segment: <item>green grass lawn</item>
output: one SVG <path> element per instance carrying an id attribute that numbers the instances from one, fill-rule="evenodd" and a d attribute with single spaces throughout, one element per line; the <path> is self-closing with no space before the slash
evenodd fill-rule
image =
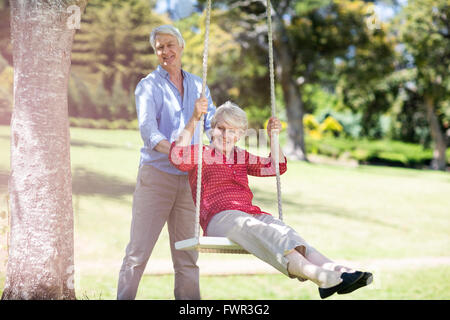
<path id="1" fill-rule="evenodd" d="M 241 275 L 219 276 L 200 276 L 200 284 L 202 299 L 217 300 L 320 300 L 316 284 L 309 282 L 300 283 L 296 280 L 290 279 L 282 275 L 270 274 L 272 275 Z M 404 271 L 385 271 L 374 274 L 378 277 L 370 286 L 346 295 L 334 295 L 326 300 L 418 300 L 422 299 L 445 300 L 450 299 L 450 267 L 434 267 L 432 268 L 423 268 Z M 117 278 L 115 274 L 77 274 L 75 284 L 78 299 L 85 300 L 112 300 L 116 298 Z M 141 281 L 137 296 L 138 300 L 146 299 L 157 300 L 173 300 L 173 275 L 144 275 Z M 0 274 L 0 295 L 3 287 L 4 276 Z"/>
<path id="2" fill-rule="evenodd" d="M 338 260 L 398 259 L 416 257 L 441 257 L 450 255 L 450 195 L 450 173 L 375 166 L 360 166 L 355 168 L 288 161 L 288 172 L 282 176 L 283 210 L 285 222 L 291 225 L 312 245 L 331 258 Z M 121 130 L 100 130 L 71 128 L 71 156 L 73 175 L 73 198 L 75 221 L 75 252 L 77 298 L 114 299 L 118 273 L 129 236 L 132 197 L 137 173 L 141 140 L 138 132 Z M 281 275 L 260 275 L 256 276 L 201 276 L 202 297 L 210 299 L 318 299 L 317 288 L 311 283 L 302 284 Z M 403 272 L 396 270 L 379 270 L 381 282 L 372 288 L 334 299 L 449 299 L 450 266 L 440 266 L 432 269 L 416 267 Z M 144 276 L 138 294 L 138 299 L 173 299 L 173 276 Z M 264 210 L 277 214 L 275 178 L 249 178 L 255 197 L 254 202 Z M 9 127 L 0 126 L 0 195 L 6 194 L 9 171 Z M 170 259 L 167 230 L 164 229 L 150 259 Z M 212 255 L 213 259 L 238 260 L 243 256 L 227 255 Z M 3 287 L 2 280 L 4 275 L 0 275 L 0 293 Z"/>
<path id="3" fill-rule="evenodd" d="M 301 300 L 320 299 L 316 285 L 311 282 L 300 283 L 296 280 L 290 279 L 282 275 L 234 275 L 230 276 L 200 276 L 200 286 L 203 299 L 222 300 L 244 300 L 251 299 L 260 300 L 264 299 L 275 300 Z M 446 267 L 427 268 L 405 272 L 400 271 L 380 273 L 382 281 L 377 280 L 368 287 L 347 295 L 334 295 L 326 300 L 369 299 L 373 300 L 396 299 L 450 299 L 450 268 Z M 78 294 L 78 299 L 115 299 L 116 293 L 116 277 L 106 275 L 99 278 L 94 276 L 85 276 L 79 283 L 79 287 L 83 289 Z M 173 299 L 173 276 L 169 275 L 163 276 L 155 276 L 149 275 L 143 277 L 138 293 L 138 299 Z"/>

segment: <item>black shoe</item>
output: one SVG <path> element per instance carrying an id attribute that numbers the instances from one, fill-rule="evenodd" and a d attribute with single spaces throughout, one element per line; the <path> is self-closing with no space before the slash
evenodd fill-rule
<path id="1" fill-rule="evenodd" d="M 373 280 L 373 277 L 372 273 L 368 272 L 363 272 L 363 275 L 358 281 L 346 288 L 344 288 L 340 290 L 338 290 L 338 294 L 346 294 L 354 291 L 360 288 L 370 284 Z"/>
<path id="2" fill-rule="evenodd" d="M 337 285 L 329 288 L 319 288 L 319 293 L 321 298 L 324 299 L 330 296 L 339 291 L 347 290 L 350 286 L 351 287 L 363 277 L 364 273 L 359 271 L 357 271 L 353 273 L 347 273 L 345 272 L 341 274 L 341 278 L 343 281 Z"/>

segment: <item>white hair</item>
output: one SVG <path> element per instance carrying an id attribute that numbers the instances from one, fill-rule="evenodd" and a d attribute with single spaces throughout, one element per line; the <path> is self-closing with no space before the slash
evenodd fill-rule
<path id="1" fill-rule="evenodd" d="M 150 35 L 150 43 L 154 51 L 156 52 L 155 43 L 156 39 L 156 35 L 161 34 L 169 34 L 175 36 L 177 40 L 179 45 L 183 47 L 185 46 L 185 42 L 179 30 L 175 27 L 171 25 L 162 25 L 153 29 Z"/>
<path id="2" fill-rule="evenodd" d="M 229 125 L 239 129 L 245 132 L 248 128 L 248 124 L 247 115 L 245 111 L 241 109 L 238 105 L 232 102 L 228 101 L 216 108 L 216 111 L 211 121 L 211 127 L 214 128 L 219 120 L 223 120 Z"/>

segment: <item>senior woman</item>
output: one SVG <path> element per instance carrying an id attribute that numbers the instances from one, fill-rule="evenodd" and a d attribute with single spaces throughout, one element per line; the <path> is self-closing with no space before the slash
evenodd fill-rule
<path id="1" fill-rule="evenodd" d="M 170 25 L 156 27 L 151 33 L 150 42 L 159 61 L 158 67 L 138 83 L 135 91 L 137 114 L 140 132 L 144 145 L 141 149 L 139 167 L 136 186 L 133 198 L 132 216 L 130 238 L 119 276 L 117 294 L 117 299 L 135 299 L 140 280 L 155 244 L 164 225 L 168 223 L 170 246 L 175 274 L 175 283 L 174 294 L 176 299 L 200 299 L 199 282 L 199 272 L 197 264 L 198 253 L 175 250 L 174 243 L 186 238 L 194 232 L 195 206 L 189 194 L 190 189 L 186 172 L 180 171 L 169 162 L 168 155 L 170 146 L 186 125 L 194 122 L 193 113 L 194 109 L 206 113 L 204 129 L 207 134 L 211 127 L 210 122 L 215 110 L 208 88 L 206 88 L 206 97 L 201 99 L 202 79 L 182 69 L 181 59 L 184 48 L 184 41 L 178 29 Z M 199 133 L 194 136 L 194 142 L 198 141 Z"/>
<path id="2" fill-rule="evenodd" d="M 275 176 L 275 166 L 272 157 L 258 157 L 234 145 L 247 130 L 247 114 L 235 104 L 227 102 L 218 108 L 211 122 L 212 130 L 212 144 L 203 147 L 201 214 L 199 223 L 207 236 L 227 237 L 240 245 L 249 252 L 271 265 L 284 274 L 292 278 L 297 278 L 301 281 L 310 280 L 318 285 L 321 298 L 328 297 L 336 292 L 340 294 L 349 293 L 372 282 L 372 273 L 358 271 L 336 264 L 307 243 L 295 230 L 253 204 L 252 200 L 253 196 L 248 184 L 248 175 L 259 176 Z M 197 182 L 197 145 L 189 145 L 195 127 L 188 124 L 177 140 L 172 143 L 169 158 L 173 165 L 182 171 L 187 171 L 194 201 Z M 268 123 L 267 132 L 270 139 L 272 131 L 279 131 L 282 123 L 273 116 Z M 287 168 L 287 160 L 280 147 L 280 174 L 286 173 Z M 203 111 L 194 110 L 194 118 L 199 119 Z"/>

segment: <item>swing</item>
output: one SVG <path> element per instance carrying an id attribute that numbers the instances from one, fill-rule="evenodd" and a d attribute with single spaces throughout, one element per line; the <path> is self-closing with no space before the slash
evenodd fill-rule
<path id="1" fill-rule="evenodd" d="M 178 250 L 195 250 L 199 252 L 218 253 L 249 254 L 250 253 L 236 243 L 225 237 L 200 237 L 200 205 L 202 164 L 202 154 L 203 144 L 201 137 L 198 145 L 198 169 L 197 182 L 196 199 L 196 209 L 195 232 L 195 237 L 189 239 L 176 242 L 174 247 Z M 267 14 L 268 32 L 269 54 L 270 85 L 271 87 L 271 110 L 272 116 L 276 116 L 275 107 L 274 74 L 273 65 L 272 27 L 271 20 L 271 7 L 270 0 L 267 0 Z M 206 12 L 205 33 L 203 60 L 202 98 L 205 94 L 207 71 L 208 45 L 211 4 L 211 0 L 208 0 Z M 281 189 L 279 162 L 278 133 L 272 133 L 272 140 L 274 143 L 274 156 L 276 172 L 278 207 L 279 219 L 283 220 L 282 214 Z M 204 136 L 203 135 L 203 125 L 200 126 L 200 137 Z M 203 124 L 204 120 L 204 115 L 202 115 L 199 123 Z"/>

